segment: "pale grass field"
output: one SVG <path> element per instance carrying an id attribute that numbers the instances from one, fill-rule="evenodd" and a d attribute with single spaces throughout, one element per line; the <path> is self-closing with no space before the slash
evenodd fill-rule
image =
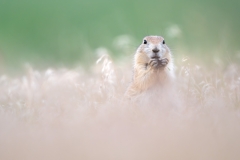
<path id="1" fill-rule="evenodd" d="M 75 160 L 165 160 L 235 160 L 240 159 L 240 69 L 238 65 L 230 64 L 225 67 L 215 64 L 210 67 L 202 62 L 203 65 L 197 65 L 190 59 L 177 60 L 176 79 L 173 93 L 168 96 L 159 98 L 160 103 L 152 102 L 145 106 L 135 105 L 122 97 L 131 80 L 131 65 L 130 61 L 122 65 L 112 62 L 107 56 L 103 56 L 88 71 L 80 67 L 75 69 L 49 69 L 45 71 L 39 71 L 30 67 L 22 77 L 12 78 L 2 75 L 0 79 L 0 160 Z"/>

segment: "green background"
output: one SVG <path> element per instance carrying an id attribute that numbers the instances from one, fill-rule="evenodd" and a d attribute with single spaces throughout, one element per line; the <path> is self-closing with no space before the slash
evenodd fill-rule
<path id="1" fill-rule="evenodd" d="M 165 37 L 167 43 L 176 55 L 185 52 L 194 56 L 209 56 L 214 54 L 236 60 L 235 56 L 239 54 L 239 49 L 240 35 L 239 31 L 240 25 L 240 0 L 227 1 L 221 0 L 202 0 L 197 1 L 183 0 L 179 1 L 175 0 L 143 0 L 139 1 L 119 0 L 60 0 L 56 1 L 46 0 L 0 0 L 0 68 L 17 68 L 27 62 L 35 66 L 68 66 L 89 64 L 95 60 L 96 56 L 94 50 L 99 47 L 106 47 L 117 60 L 121 55 L 121 51 L 114 46 L 113 42 L 115 38 L 121 35 L 127 35 L 133 39 L 132 48 L 136 48 L 141 42 L 143 37 L 147 35 L 161 35 Z M 172 26 L 177 26 L 181 31 L 180 35 L 173 37 L 169 36 L 168 29 Z M 128 52 L 128 56 L 134 54 Z"/>

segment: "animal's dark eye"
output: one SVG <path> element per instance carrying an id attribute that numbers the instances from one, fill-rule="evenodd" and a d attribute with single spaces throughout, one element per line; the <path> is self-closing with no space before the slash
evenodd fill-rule
<path id="1" fill-rule="evenodd" d="M 164 39 L 162 43 L 165 44 L 165 40 Z"/>
<path id="2" fill-rule="evenodd" d="M 147 44 L 147 41 L 145 40 L 142 42 L 145 44 Z"/>

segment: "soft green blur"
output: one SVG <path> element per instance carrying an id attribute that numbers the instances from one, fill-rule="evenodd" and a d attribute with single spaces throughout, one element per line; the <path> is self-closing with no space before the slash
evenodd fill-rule
<path id="1" fill-rule="evenodd" d="M 167 43 L 175 54 L 186 51 L 190 54 L 198 56 L 206 56 L 214 54 L 225 56 L 231 60 L 238 56 L 240 48 L 239 44 L 240 40 L 240 34 L 239 30 L 240 26 L 240 0 L 234 0 L 229 1 L 219 0 L 201 0 L 197 1 L 185 0 L 147 0 L 143 1 L 115 0 L 60 0 L 56 1 L 46 0 L 0 0 L 0 67 L 18 67 L 26 62 L 39 66 L 50 66 L 59 65 L 69 66 L 79 64 L 86 64 L 94 60 L 96 57 L 94 50 L 100 47 L 107 47 L 113 56 L 117 57 L 121 56 L 121 52 L 118 48 L 114 47 L 114 42 L 117 36 L 126 35 L 133 39 L 132 48 L 136 48 L 141 42 L 143 37 L 147 35 L 161 35 L 165 37 Z"/>

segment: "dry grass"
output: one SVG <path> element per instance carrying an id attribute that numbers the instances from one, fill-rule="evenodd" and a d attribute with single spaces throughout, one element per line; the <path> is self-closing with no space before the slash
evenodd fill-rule
<path id="1" fill-rule="evenodd" d="M 216 66 L 211 69 L 203 66 L 192 65 L 189 60 L 179 63 L 174 94 L 164 97 L 164 101 L 158 100 L 163 103 L 150 103 L 146 106 L 137 106 L 123 99 L 123 95 L 131 79 L 130 63 L 124 67 L 117 67 L 104 55 L 88 73 L 80 68 L 74 70 L 64 69 L 58 70 L 50 69 L 44 72 L 39 72 L 29 68 L 25 76 L 13 79 L 1 75 L 0 82 L 0 159 L 4 160 L 13 159 L 35 160 L 50 159 L 79 159 L 83 160 L 94 159 L 113 160 L 117 159 L 132 160 L 186 159 L 203 160 L 240 159 L 240 114 L 239 110 L 240 100 L 240 78 L 239 65 L 230 65 L 225 68 Z"/>

